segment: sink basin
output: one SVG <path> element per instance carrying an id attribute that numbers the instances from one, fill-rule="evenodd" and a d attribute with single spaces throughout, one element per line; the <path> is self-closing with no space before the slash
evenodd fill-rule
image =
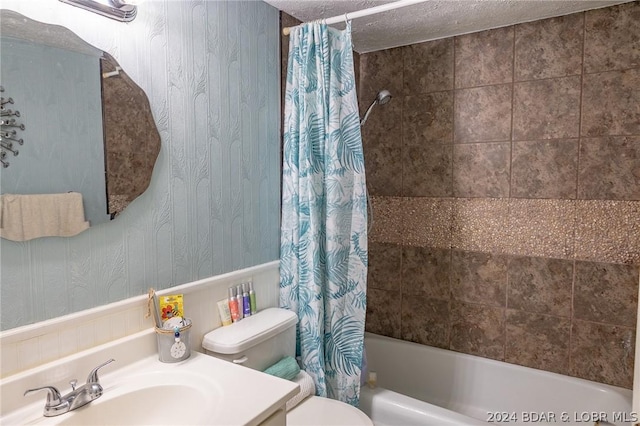
<path id="1" fill-rule="evenodd" d="M 41 415 L 26 424 L 39 425 L 76 425 L 80 426 L 103 425 L 173 425 L 180 424 L 201 425 L 210 424 L 220 413 L 218 402 L 222 399 L 222 390 L 218 383 L 205 375 L 196 374 L 189 368 L 172 368 L 155 360 L 150 368 L 137 365 L 124 371 L 100 377 L 104 392 L 102 396 L 83 407 L 55 417 L 43 417 L 41 413 L 42 407 L 38 407 Z"/>
<path id="2" fill-rule="evenodd" d="M 54 417 L 43 417 L 45 398 L 44 392 L 40 401 L 33 403 L 0 418 L 3 425 L 173 425 L 225 425 L 232 424 L 257 425 L 297 392 L 298 385 L 209 356 L 192 351 L 191 357 L 183 362 L 169 364 L 159 362 L 156 355 L 146 358 L 115 371 L 100 376 L 100 382 L 104 390 L 102 396 L 88 404 L 73 411 Z M 66 393 L 69 389 L 61 389 L 61 393 Z"/>
<path id="3" fill-rule="evenodd" d="M 67 416 L 60 417 L 61 421 L 55 424 L 63 425 L 141 425 L 144 418 L 144 423 L 156 425 L 176 425 L 176 416 L 185 424 L 206 424 L 205 419 L 199 413 L 198 407 L 202 407 L 207 401 L 201 393 L 192 388 L 180 385 L 176 386 L 168 385 L 136 390 L 114 398 L 104 400 L 92 406 L 88 405 L 73 411 Z M 179 415 L 167 409 L 168 406 L 179 407 Z M 163 403 L 155 405 L 148 401 L 170 401 L 168 405 Z"/>
<path id="4" fill-rule="evenodd" d="M 83 426 L 98 425 L 167 425 L 186 424 L 201 425 L 208 424 L 207 419 L 215 418 L 218 410 L 215 401 L 220 400 L 220 389 L 215 383 L 205 378 L 182 372 L 155 371 L 150 373 L 135 375 L 127 379 L 123 385 L 105 389 L 103 396 L 85 406 L 53 419 L 52 423 L 42 422 L 36 424 L 75 425 Z M 202 407 L 208 407 L 205 411 Z"/>

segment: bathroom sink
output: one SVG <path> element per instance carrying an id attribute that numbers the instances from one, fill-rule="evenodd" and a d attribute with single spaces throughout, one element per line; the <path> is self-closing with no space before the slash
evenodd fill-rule
<path id="1" fill-rule="evenodd" d="M 103 395 L 86 405 L 70 412 L 53 417 L 43 417 L 45 393 L 37 403 L 32 403 L 0 419 L 2 425 L 183 425 L 223 425 L 234 424 L 257 425 L 287 401 L 298 389 L 297 385 L 283 380 L 192 351 L 191 357 L 184 361 L 171 364 L 159 362 L 156 354 L 115 371 L 100 376 L 100 382 L 104 390 Z M 69 389 L 60 389 L 62 394 Z"/>
<path id="2" fill-rule="evenodd" d="M 163 364 L 154 359 L 149 369 L 137 364 L 139 372 L 123 371 L 101 377 L 104 392 L 101 397 L 82 407 L 55 417 L 42 417 L 40 406 L 37 418 L 27 424 L 38 425 L 80 425 L 84 426 L 99 425 L 173 425 L 180 424 L 201 425 L 214 423 L 220 414 L 221 388 L 218 383 L 205 375 L 196 374 L 185 360 L 183 366 Z"/>
<path id="3" fill-rule="evenodd" d="M 157 372 L 131 377 L 132 381 L 111 389 L 106 389 L 102 397 L 83 407 L 60 416 L 51 423 L 45 424 L 68 425 L 139 425 L 143 424 L 156 425 L 167 425 L 186 424 L 201 425 L 208 424 L 206 420 L 215 418 L 218 411 L 215 401 L 220 399 L 220 391 L 214 382 L 190 374 Z"/>
<path id="4" fill-rule="evenodd" d="M 198 408 L 203 407 L 207 401 L 201 393 L 192 388 L 180 385 L 176 386 L 169 385 L 136 390 L 118 397 L 107 399 L 92 406 L 86 406 L 61 417 L 57 425 L 138 425 L 142 424 L 165 425 L 176 425 L 176 416 L 185 424 L 205 424 L 205 418 L 199 414 Z M 158 404 L 148 403 L 151 401 L 171 401 L 167 404 L 163 403 Z M 171 411 L 170 406 L 179 407 L 178 413 Z"/>

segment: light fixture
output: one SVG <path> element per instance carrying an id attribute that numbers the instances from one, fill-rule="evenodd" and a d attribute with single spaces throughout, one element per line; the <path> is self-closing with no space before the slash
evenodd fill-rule
<path id="1" fill-rule="evenodd" d="M 136 18 L 137 11 L 137 7 L 129 1 L 121 0 L 58 0 L 60 1 L 101 15 L 122 22 L 129 22 Z"/>

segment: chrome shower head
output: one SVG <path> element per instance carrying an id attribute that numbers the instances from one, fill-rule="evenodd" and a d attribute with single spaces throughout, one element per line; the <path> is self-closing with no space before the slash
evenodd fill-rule
<path id="1" fill-rule="evenodd" d="M 381 90 L 377 95 L 376 100 L 378 104 L 383 105 L 387 103 L 391 100 L 392 95 L 391 94 L 388 90 Z"/>
<path id="2" fill-rule="evenodd" d="M 363 126 L 367 119 L 374 106 L 374 105 L 378 104 L 383 105 L 387 103 L 391 100 L 392 96 L 390 92 L 386 89 L 380 91 L 375 98 L 368 108 L 365 114 L 361 120 L 359 125 Z"/>

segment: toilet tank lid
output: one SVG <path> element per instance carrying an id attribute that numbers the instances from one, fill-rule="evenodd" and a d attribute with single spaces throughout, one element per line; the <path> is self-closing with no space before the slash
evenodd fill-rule
<path id="1" fill-rule="evenodd" d="M 282 332 L 297 323 L 298 318 L 294 312 L 280 308 L 268 308 L 231 325 L 218 328 L 208 333 L 204 336 L 202 344 L 203 348 L 209 351 L 221 354 L 237 354 L 250 348 Z"/>

